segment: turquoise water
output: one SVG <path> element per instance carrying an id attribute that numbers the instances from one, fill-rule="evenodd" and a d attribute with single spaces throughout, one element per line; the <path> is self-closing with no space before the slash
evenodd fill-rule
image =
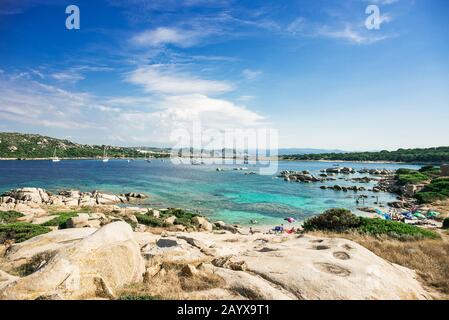
<path id="1" fill-rule="evenodd" d="M 342 180 L 307 184 L 285 181 L 275 176 L 245 175 L 245 171 L 233 171 L 234 165 L 220 165 L 226 171 L 216 172 L 217 165 L 175 165 L 168 161 L 155 160 L 150 163 L 140 160 L 133 161 L 111 160 L 107 163 L 94 160 L 67 160 L 57 163 L 46 161 L 0 161 L 0 192 L 19 187 L 41 187 L 53 192 L 71 188 L 86 191 L 98 190 L 111 193 L 142 192 L 151 195 L 145 204 L 152 207 L 177 207 L 198 211 L 214 220 L 222 220 L 228 223 L 248 224 L 252 220 L 257 220 L 261 224 L 279 224 L 287 217 L 295 217 L 299 221 L 333 207 L 343 207 L 356 210 L 355 195 L 368 194 L 365 206 L 373 206 L 376 200 L 373 196 L 379 196 L 379 200 L 384 203 L 394 200 L 394 196 L 387 193 L 374 194 L 370 192 L 338 192 L 331 190 L 321 190 L 320 185 L 357 185 L 369 187 L 374 184 L 359 184 Z M 331 167 L 333 163 L 313 162 L 278 162 L 279 170 L 308 170 L 317 176 L 320 170 Z M 378 168 L 395 169 L 403 167 L 418 168 L 413 165 L 383 164 L 364 164 L 347 162 L 338 165 L 356 168 Z M 246 165 L 250 171 L 257 171 L 257 166 Z M 349 177 L 365 176 L 356 174 Z"/>

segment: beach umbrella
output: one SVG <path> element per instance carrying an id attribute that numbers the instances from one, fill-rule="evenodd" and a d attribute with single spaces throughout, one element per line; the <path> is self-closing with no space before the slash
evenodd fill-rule
<path id="1" fill-rule="evenodd" d="M 427 213 L 427 217 L 432 218 L 433 218 L 437 217 L 441 214 L 435 211 L 431 211 Z"/>
<path id="2" fill-rule="evenodd" d="M 289 222 L 290 223 L 296 222 L 296 219 L 295 219 L 291 217 L 287 217 L 289 218 L 285 218 L 284 220 Z"/>
<path id="3" fill-rule="evenodd" d="M 413 215 L 419 219 L 426 219 L 426 217 L 422 214 L 418 212 L 419 213 L 416 213 Z"/>

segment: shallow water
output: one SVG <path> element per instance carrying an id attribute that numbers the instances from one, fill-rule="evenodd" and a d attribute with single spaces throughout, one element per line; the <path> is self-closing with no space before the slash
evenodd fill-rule
<path id="1" fill-rule="evenodd" d="M 152 207 L 177 207 L 198 211 L 214 220 L 222 220 L 228 223 L 248 224 L 252 220 L 257 220 L 259 224 L 269 225 L 282 223 L 285 217 L 294 217 L 300 221 L 307 217 L 321 212 L 329 208 L 340 207 L 356 210 L 355 196 L 363 194 L 370 196 L 365 201 L 365 206 L 373 206 L 377 195 L 382 203 L 394 200 L 395 196 L 387 193 L 375 194 L 371 192 L 338 192 L 331 190 L 321 190 L 320 185 L 355 185 L 372 187 L 374 183 L 360 184 L 343 180 L 308 184 L 285 181 L 275 176 L 245 175 L 245 172 L 257 171 L 257 166 L 245 165 L 249 171 L 233 171 L 234 165 L 175 165 L 169 161 L 154 160 L 150 163 L 140 160 L 128 162 L 123 160 L 111 160 L 106 163 L 95 160 L 64 160 L 58 163 L 44 161 L 0 161 L 0 192 L 19 187 L 41 187 L 53 192 L 65 189 L 79 189 L 83 191 L 99 190 L 112 193 L 141 192 L 151 195 L 146 204 Z M 320 169 L 332 167 L 333 163 L 315 162 L 280 162 L 279 170 L 307 170 L 318 176 Z M 386 164 L 366 164 L 346 162 L 338 165 L 352 167 L 356 170 L 362 168 L 378 168 L 395 169 L 403 167 L 418 168 L 414 165 Z M 341 178 L 365 176 L 355 174 L 348 176 L 341 174 Z M 224 168 L 223 172 L 216 172 L 217 167 Z"/>

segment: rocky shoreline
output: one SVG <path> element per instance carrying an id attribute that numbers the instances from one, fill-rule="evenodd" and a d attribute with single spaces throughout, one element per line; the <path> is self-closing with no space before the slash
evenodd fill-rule
<path id="1" fill-rule="evenodd" d="M 5 240 L 0 245 L 0 299 L 117 299 L 133 288 L 145 288 L 153 292 L 167 289 L 171 280 L 183 284 L 176 298 L 183 299 L 427 299 L 432 298 L 417 280 L 413 271 L 387 262 L 353 241 L 336 238 L 327 238 L 298 234 L 277 234 L 251 233 L 247 230 L 220 222 L 211 223 L 206 218 L 171 209 L 161 210 L 137 207 L 121 207 L 117 205 L 145 198 L 143 194 L 112 195 L 99 192 L 84 193 L 74 190 L 64 191 L 54 194 L 38 188 L 23 188 L 8 192 L 0 197 L 0 212 L 18 211 L 23 215 L 11 224 L 0 223 L 0 228 L 28 224 L 41 226 L 63 215 L 59 211 L 73 210 L 74 214 L 62 225 L 50 227 L 48 231 L 20 242 Z M 159 223 L 164 218 L 162 226 L 149 226 L 141 222 Z"/>

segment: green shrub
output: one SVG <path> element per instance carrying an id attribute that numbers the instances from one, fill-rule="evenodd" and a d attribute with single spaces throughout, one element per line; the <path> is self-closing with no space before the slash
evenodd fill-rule
<path id="1" fill-rule="evenodd" d="M 181 209 L 169 208 L 167 211 L 163 212 L 162 211 L 162 216 L 166 216 L 167 217 L 172 216 L 176 216 L 177 219 L 187 219 L 191 220 L 193 217 L 198 216 L 198 214 L 192 213 Z"/>
<path id="2" fill-rule="evenodd" d="M 449 218 L 445 218 L 443 221 L 443 223 L 442 228 L 445 229 L 449 229 Z"/>
<path id="3" fill-rule="evenodd" d="M 16 222 L 17 219 L 24 216 L 22 213 L 15 211 L 7 211 L 5 212 L 0 212 L 0 224 L 6 224 Z"/>
<path id="4" fill-rule="evenodd" d="M 0 225 L 0 243 L 5 243 L 5 241 L 12 240 L 17 243 L 25 241 L 39 235 L 47 233 L 51 231 L 51 229 L 47 227 L 23 222 L 15 223 Z"/>
<path id="5" fill-rule="evenodd" d="M 442 178 L 437 178 L 431 181 L 431 183 L 427 185 L 419 192 L 415 196 L 416 200 L 417 198 L 420 203 L 431 203 L 440 200 L 444 200 L 449 198 L 449 177 L 440 177 Z"/>
<path id="6" fill-rule="evenodd" d="M 414 197 L 418 200 L 418 202 L 422 204 L 425 203 L 434 203 L 434 202 L 446 199 L 446 196 L 443 195 L 435 192 L 424 192 L 422 191 L 414 195 Z"/>
<path id="7" fill-rule="evenodd" d="M 181 209 L 170 208 L 166 211 L 161 213 L 161 217 L 162 219 L 167 218 L 171 216 L 175 216 L 176 218 L 175 225 L 183 225 L 186 227 L 191 227 L 193 226 L 192 221 L 193 217 L 198 216 L 198 214 L 192 213 Z"/>
<path id="8" fill-rule="evenodd" d="M 398 174 L 397 176 L 397 180 L 399 185 L 413 184 L 417 184 L 422 183 L 430 179 L 429 178 L 428 176 L 420 172 L 412 172 L 414 173 L 402 174 Z"/>
<path id="9" fill-rule="evenodd" d="M 361 224 L 357 229 L 358 232 L 373 235 L 387 235 L 395 238 L 402 239 L 429 238 L 434 239 L 439 238 L 438 234 L 432 231 L 428 230 L 415 226 L 400 222 L 378 219 L 360 217 Z"/>
<path id="10" fill-rule="evenodd" d="M 404 168 L 401 168 L 397 170 L 396 173 L 398 175 L 406 174 L 410 174 L 416 172 L 416 170 Z"/>
<path id="11" fill-rule="evenodd" d="M 60 228 L 58 229 L 63 229 L 67 228 L 66 224 L 67 222 L 70 218 L 78 216 L 78 213 L 76 212 L 60 212 L 62 213 L 58 213 L 57 212 L 58 216 L 51 220 L 42 224 L 42 226 L 57 226 Z"/>
<path id="12" fill-rule="evenodd" d="M 346 209 L 330 209 L 319 215 L 309 219 L 304 222 L 303 227 L 305 231 L 319 230 L 338 231 L 344 231 L 351 228 L 357 228 L 360 224 L 360 219 L 350 211 Z"/>
<path id="13" fill-rule="evenodd" d="M 439 167 L 435 167 L 431 165 L 427 165 L 429 166 L 424 166 L 418 171 L 420 172 L 428 176 L 428 177 L 435 178 L 439 177 L 441 175 L 441 171 Z"/>
<path id="14" fill-rule="evenodd" d="M 151 216 L 146 215 L 142 214 L 137 214 L 136 217 L 139 223 L 147 226 L 156 227 L 163 227 L 164 225 L 164 223 L 162 219 Z"/>
<path id="15" fill-rule="evenodd" d="M 434 239 L 439 238 L 438 234 L 432 231 L 404 223 L 376 218 L 357 217 L 348 210 L 344 209 L 331 209 L 326 211 L 322 214 L 311 218 L 306 221 L 303 226 L 305 231 L 332 231 L 337 232 L 354 231 L 362 234 L 375 235 L 386 235 L 401 240 L 412 240 L 424 238 Z"/>

